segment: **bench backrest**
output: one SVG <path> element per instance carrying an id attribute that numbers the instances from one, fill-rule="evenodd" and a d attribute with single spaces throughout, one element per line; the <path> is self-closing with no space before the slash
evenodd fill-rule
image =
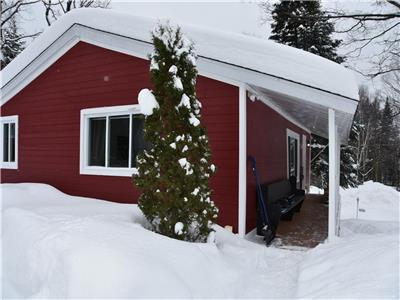
<path id="1" fill-rule="evenodd" d="M 280 199 L 285 198 L 292 194 L 292 186 L 289 180 L 284 180 L 276 182 L 267 184 L 263 184 L 262 187 L 265 202 L 274 202 Z"/>

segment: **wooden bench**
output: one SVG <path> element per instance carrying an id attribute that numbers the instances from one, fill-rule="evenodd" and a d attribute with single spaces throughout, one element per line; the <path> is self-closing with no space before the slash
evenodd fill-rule
<path id="1" fill-rule="evenodd" d="M 292 220 L 294 213 L 299 212 L 304 201 L 305 197 L 305 191 L 296 188 L 296 178 L 293 177 L 288 180 L 284 180 L 272 183 L 262 184 L 261 187 L 266 208 L 270 224 L 274 231 L 277 229 L 280 219 L 285 220 Z M 257 229 L 257 234 L 262 235 L 261 211 L 258 208 Z"/>

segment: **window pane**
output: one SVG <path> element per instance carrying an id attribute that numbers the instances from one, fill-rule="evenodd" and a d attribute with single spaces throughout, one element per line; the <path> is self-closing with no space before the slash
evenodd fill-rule
<path id="1" fill-rule="evenodd" d="M 15 162 L 15 123 L 10 123 L 10 162 Z"/>
<path id="2" fill-rule="evenodd" d="M 4 162 L 8 162 L 9 160 L 9 124 L 3 124 L 3 160 Z"/>
<path id="3" fill-rule="evenodd" d="M 129 114 L 124 116 L 118 116 L 110 117 L 109 122 L 109 167 L 128 167 L 129 153 Z"/>
<path id="4" fill-rule="evenodd" d="M 106 127 L 106 117 L 101 117 L 99 118 L 89 118 L 89 153 L 88 166 L 105 166 L 105 149 Z"/>
<path id="5" fill-rule="evenodd" d="M 144 126 L 144 117 L 141 115 L 133 115 L 132 118 L 132 151 L 131 160 L 132 158 L 131 166 L 134 167 L 136 166 L 136 156 L 145 149 L 149 149 L 150 148 L 150 144 L 145 141 L 144 138 L 144 132 L 143 134 Z"/>

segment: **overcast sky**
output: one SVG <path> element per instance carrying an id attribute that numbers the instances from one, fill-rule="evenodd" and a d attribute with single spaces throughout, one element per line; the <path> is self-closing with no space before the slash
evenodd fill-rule
<path id="1" fill-rule="evenodd" d="M 122 1 L 111 0 L 111 9 L 123 11 L 142 16 L 147 16 L 157 18 L 169 18 L 177 22 L 194 24 L 213 28 L 217 28 L 221 30 L 237 32 L 264 38 L 268 37 L 270 33 L 270 24 L 261 22 L 263 14 L 258 2 L 254 1 L 222 1 L 217 3 L 208 1 L 198 2 L 170 2 L 166 1 L 158 2 L 149 1 L 145 2 L 131 1 L 126 0 Z M 47 26 L 44 16 L 44 6 L 40 3 L 25 12 L 23 27 L 26 33 L 31 33 L 44 30 Z M 373 1 L 350 0 L 352 1 L 323 1 L 324 7 L 339 7 L 346 10 L 353 11 L 371 11 L 372 7 Z M 348 65 L 366 66 L 368 63 L 368 58 L 363 60 L 349 60 Z M 368 85 L 380 86 L 379 81 L 372 82 L 368 81 Z M 359 77 L 360 82 L 365 82 L 365 79 Z"/>

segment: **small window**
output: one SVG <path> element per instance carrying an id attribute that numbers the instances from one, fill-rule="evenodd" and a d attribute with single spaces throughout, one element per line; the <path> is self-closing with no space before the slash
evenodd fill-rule
<path id="1" fill-rule="evenodd" d="M 1 153 L 0 158 L 1 156 L 1 168 L 17 169 L 18 165 L 17 166 L 18 150 L 18 116 L 8 116 L 0 118 L 1 130 L 1 135 L 0 139 L 2 143 L 2 147 L 0 149 Z"/>
<path id="2" fill-rule="evenodd" d="M 140 114 L 140 110 L 138 105 L 130 105 L 128 106 L 123 106 L 88 109 L 82 110 L 81 115 L 81 174 L 105 175 L 126 176 L 131 176 L 136 170 L 136 157 L 142 151 L 149 148 L 143 137 L 144 121 L 144 116 Z"/>
<path id="3" fill-rule="evenodd" d="M 290 176 L 295 176 L 297 181 L 301 180 L 300 179 L 300 175 L 299 152 L 299 135 L 291 130 L 287 129 L 287 158 L 288 174 L 288 178 L 292 177 Z"/>

